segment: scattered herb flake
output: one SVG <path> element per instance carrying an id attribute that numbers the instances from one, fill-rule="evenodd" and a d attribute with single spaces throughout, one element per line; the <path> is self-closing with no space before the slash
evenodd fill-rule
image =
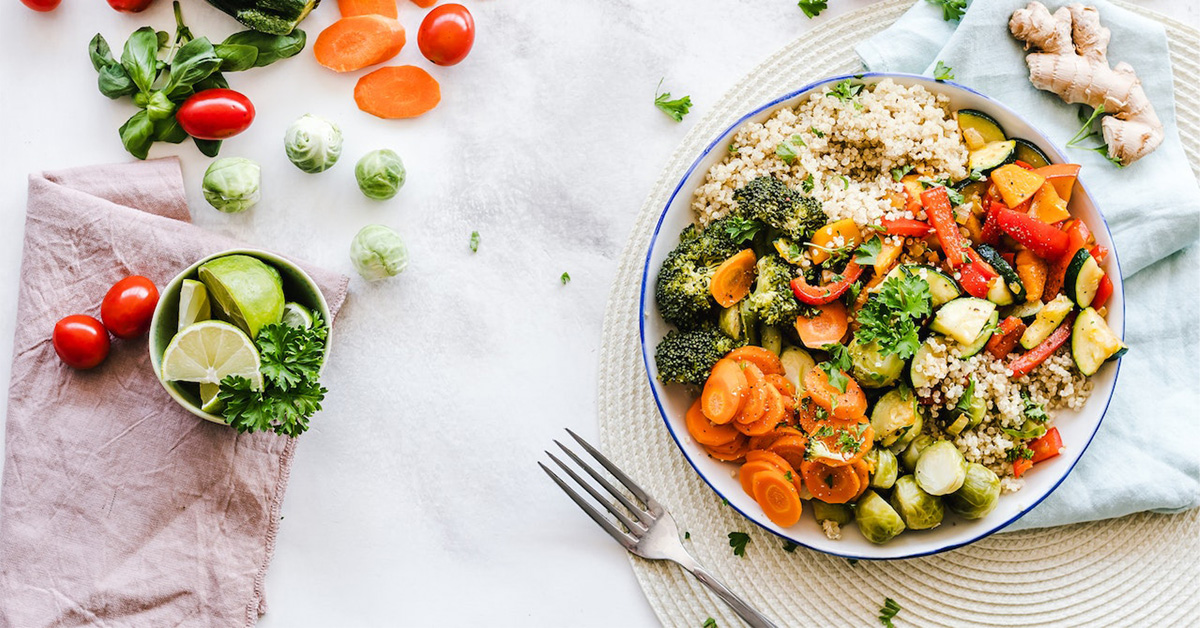
<path id="1" fill-rule="evenodd" d="M 967 8 L 967 0 L 926 0 L 934 5 L 941 7 L 943 12 L 943 19 L 946 21 L 957 21 L 961 19 Z"/>
<path id="2" fill-rule="evenodd" d="M 734 243 L 741 244 L 752 240 L 759 232 L 763 225 L 759 221 L 747 219 L 737 215 L 729 217 L 724 223 L 724 227 L 726 232 Z"/>
<path id="3" fill-rule="evenodd" d="M 875 265 L 882 250 L 882 239 L 878 236 L 874 236 L 865 242 L 855 250 L 854 257 L 855 261 L 862 265 Z"/>
<path id="4" fill-rule="evenodd" d="M 473 231 L 470 236 L 469 243 L 469 247 L 472 252 L 477 252 L 479 247 L 480 239 L 480 235 L 478 231 Z"/>
<path id="5" fill-rule="evenodd" d="M 657 93 L 663 81 L 661 78 L 659 85 L 656 89 L 655 106 L 677 122 L 681 122 L 683 118 L 689 111 L 692 104 L 689 96 L 684 96 L 680 98 L 672 100 L 670 92 Z"/>
<path id="6" fill-rule="evenodd" d="M 568 272 L 563 272 L 560 278 L 562 285 L 566 285 L 571 281 L 571 277 Z"/>
<path id="7" fill-rule="evenodd" d="M 802 147 L 806 147 L 806 144 L 803 140 L 800 135 L 796 134 L 777 145 L 775 155 L 787 164 L 791 164 L 797 159 L 798 155 L 797 148 Z"/>
<path id="8" fill-rule="evenodd" d="M 955 77 L 953 73 L 953 68 L 944 64 L 940 59 L 936 64 L 933 77 L 938 81 L 953 80 Z"/>
<path id="9" fill-rule="evenodd" d="M 798 546 L 794 543 L 790 541 L 785 541 L 783 548 L 785 552 L 793 553 Z"/>
<path id="10" fill-rule="evenodd" d="M 746 544 L 751 540 L 748 534 L 741 532 L 731 532 L 728 534 L 729 544 L 733 549 L 733 555 L 744 557 Z"/>
<path id="11" fill-rule="evenodd" d="M 801 187 L 803 192 L 807 193 L 811 193 L 814 189 L 815 183 L 813 175 L 810 173 L 801 183 Z"/>
<path id="12" fill-rule="evenodd" d="M 708 617 L 703 624 L 701 628 L 718 628 L 718 624 L 717 624 L 716 620 L 711 617 Z"/>
<path id="13" fill-rule="evenodd" d="M 848 102 L 861 93 L 864 85 L 860 83 L 853 83 L 850 79 L 846 79 L 836 84 L 828 94 L 837 99 L 844 102 Z"/>
<path id="14" fill-rule="evenodd" d="M 889 597 L 885 599 L 884 606 L 880 609 L 879 621 L 888 628 L 895 628 L 892 620 L 901 609 L 898 603 Z"/>
<path id="15" fill-rule="evenodd" d="M 814 18 L 828 8 L 826 0 L 798 0 L 798 6 L 806 16 L 810 19 Z"/>
<path id="16" fill-rule="evenodd" d="M 815 136 L 819 138 L 823 138 L 826 134 L 824 132 L 814 126 L 809 129 L 811 133 Z"/>
<path id="17" fill-rule="evenodd" d="M 902 178 L 913 170 L 915 168 L 911 165 L 905 165 L 905 166 L 892 169 L 891 172 L 894 181 L 900 182 Z"/>

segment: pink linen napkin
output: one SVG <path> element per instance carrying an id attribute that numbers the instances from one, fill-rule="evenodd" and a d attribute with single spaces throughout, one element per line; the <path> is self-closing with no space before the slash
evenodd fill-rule
<path id="1" fill-rule="evenodd" d="M 50 341 L 51 329 L 60 317 L 77 312 L 98 315 L 100 301 L 111 283 L 131 274 L 145 275 L 161 288 L 176 274 L 204 255 L 244 246 L 191 225 L 178 160 L 168 159 L 31 175 L 8 408 L 3 484 L 0 494 L 0 626 L 252 626 L 266 609 L 262 583 L 272 553 L 295 440 L 271 434 L 240 435 L 232 429 L 197 418 L 176 405 L 158 383 L 150 365 L 146 339 L 114 340 L 108 360 L 93 371 L 76 371 L 59 362 Z M 348 277 L 301 264 L 319 285 L 335 315 L 346 295 Z"/>

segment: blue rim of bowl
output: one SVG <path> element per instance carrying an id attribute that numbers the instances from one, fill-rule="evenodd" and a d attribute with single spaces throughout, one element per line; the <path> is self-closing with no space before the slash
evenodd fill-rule
<path id="1" fill-rule="evenodd" d="M 651 256 L 664 220 L 676 198 L 697 167 L 726 136 L 752 118 L 787 101 L 827 84 L 849 79 L 860 80 L 871 78 L 907 78 L 951 86 L 981 97 L 991 106 L 1004 111 L 1023 121 L 1024 117 L 998 101 L 972 88 L 947 80 L 937 81 L 927 76 L 904 73 L 865 72 L 854 74 L 840 75 L 819 80 L 773 100 L 744 115 L 716 136 L 684 173 L 663 209 L 656 224 L 644 263 L 639 300 L 639 334 L 645 371 L 655 403 L 666 427 L 677 447 L 699 477 L 740 515 L 764 530 L 780 538 L 811 550 L 848 559 L 881 561 L 906 559 L 942 553 L 976 542 L 1005 528 L 1021 518 L 1052 494 L 1071 473 L 1090 445 L 1107 414 L 1119 375 L 1122 358 L 1117 359 L 1112 388 L 1096 426 L 1068 469 L 1049 490 L 1030 505 L 1003 523 L 989 528 L 969 539 L 932 550 L 897 556 L 884 557 L 835 552 L 811 546 L 799 539 L 788 536 L 766 526 L 736 506 L 705 476 L 682 443 L 668 419 L 651 372 L 645 333 L 646 307 L 646 287 L 649 277 Z M 1044 133 L 1031 123 L 1025 122 L 1052 151 L 1057 163 L 1066 163 L 1064 153 Z M 1121 290 L 1122 323 L 1120 337 L 1125 338 L 1125 304 L 1119 257 L 1114 245 L 1112 253 Z M 1096 208 L 1110 242 L 1113 235 L 1098 204 Z M 1076 180 L 1088 198 L 1094 200 L 1081 179 Z"/>

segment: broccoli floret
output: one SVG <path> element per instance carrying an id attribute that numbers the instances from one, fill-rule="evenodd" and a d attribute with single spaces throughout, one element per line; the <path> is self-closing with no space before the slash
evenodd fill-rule
<path id="1" fill-rule="evenodd" d="M 790 284 L 795 275 L 792 267 L 775 254 L 769 254 L 760 258 L 757 263 L 757 277 L 754 291 L 747 297 L 750 309 L 757 314 L 761 322 L 768 325 L 794 324 L 801 307 L 795 296 Z"/>
<path id="2" fill-rule="evenodd" d="M 706 325 L 698 329 L 686 331 L 671 330 L 658 345 L 655 352 L 655 361 L 657 365 L 659 378 L 663 383 L 678 383 L 702 385 L 707 379 L 714 364 L 734 349 L 740 346 L 739 342 L 731 338 L 712 325 Z"/>
<path id="3" fill-rule="evenodd" d="M 805 242 L 819 229 L 826 224 L 828 220 L 821 207 L 821 203 L 813 198 L 802 195 L 773 176 L 758 176 L 737 190 L 734 194 L 738 212 L 747 218 L 758 220 L 778 230 L 796 242 Z"/>
<path id="4" fill-rule="evenodd" d="M 702 231 L 689 226 L 681 235 L 681 243 L 667 257 L 659 271 L 656 286 L 656 297 L 660 313 L 667 322 L 683 330 L 695 329 L 711 319 L 711 314 L 717 305 L 710 292 L 710 280 L 718 265 L 739 250 L 718 220 Z"/>

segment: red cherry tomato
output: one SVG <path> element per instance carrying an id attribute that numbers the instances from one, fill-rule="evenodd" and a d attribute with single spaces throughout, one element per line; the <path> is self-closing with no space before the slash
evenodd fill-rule
<path id="1" fill-rule="evenodd" d="M 475 36 L 475 27 L 472 15 L 465 7 L 459 4 L 445 4 L 437 7 L 428 13 L 421 23 L 418 33 L 418 46 L 423 55 L 434 64 L 445 66 L 455 65 L 463 60 L 471 50 Z"/>
<path id="2" fill-rule="evenodd" d="M 105 327 L 114 335 L 120 338 L 129 339 L 139 337 L 148 331 L 153 313 L 159 297 L 159 293 L 152 281 L 142 276 L 131 276 L 117 282 L 109 290 L 102 301 L 101 316 Z"/>
<path id="3" fill-rule="evenodd" d="M 142 11 L 149 7 L 153 0 L 108 0 L 108 4 L 117 11 L 134 13 Z"/>
<path id="4" fill-rule="evenodd" d="M 176 114 L 177 121 L 188 134 L 195 138 L 209 140 L 222 140 L 241 133 L 249 127 L 255 116 L 255 109 L 247 97 L 240 93 L 229 89 L 215 88 L 199 92 L 188 98 L 180 107 Z"/>
<path id="5" fill-rule="evenodd" d="M 93 317 L 85 315 L 70 315 L 57 322 L 52 335 L 52 343 L 57 354 L 64 363 L 76 369 L 90 369 L 104 361 L 108 354 L 110 346 L 109 336 L 103 325 Z"/>
<path id="6" fill-rule="evenodd" d="M 48 12 L 52 11 L 59 6 L 61 0 L 21 0 L 24 5 L 35 11 L 44 12 Z"/>

